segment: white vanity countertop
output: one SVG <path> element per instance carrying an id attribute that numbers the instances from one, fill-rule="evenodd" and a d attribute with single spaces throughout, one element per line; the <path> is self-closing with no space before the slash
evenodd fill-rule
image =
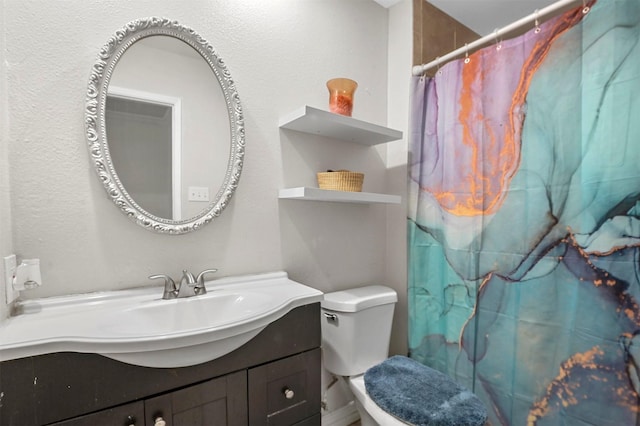
<path id="1" fill-rule="evenodd" d="M 250 340 L 268 325 L 297 307 L 321 301 L 324 295 L 319 291 L 291 280 L 284 271 L 264 274 L 222 278 L 206 282 L 207 294 L 188 298 L 162 300 L 163 287 L 151 287 L 29 300 L 19 304 L 20 314 L 9 318 L 0 324 L 0 361 L 56 352 L 75 352 L 96 353 L 131 364 L 153 367 L 180 367 L 209 361 L 230 352 Z"/>

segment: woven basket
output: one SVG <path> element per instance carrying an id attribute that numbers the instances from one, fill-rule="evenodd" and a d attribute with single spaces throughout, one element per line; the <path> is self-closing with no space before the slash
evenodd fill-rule
<path id="1" fill-rule="evenodd" d="M 317 177 L 319 189 L 356 192 L 361 192 L 364 178 L 364 173 L 353 172 L 345 170 L 340 170 L 336 171 L 318 172 Z"/>

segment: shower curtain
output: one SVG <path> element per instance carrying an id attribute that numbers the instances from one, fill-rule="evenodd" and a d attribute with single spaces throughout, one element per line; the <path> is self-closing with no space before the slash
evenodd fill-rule
<path id="1" fill-rule="evenodd" d="M 516 39 L 501 41 L 439 69 L 433 78 L 415 77 L 412 81 L 412 117 L 409 160 L 409 356 L 446 373 L 475 392 L 486 404 L 491 425 L 639 425 L 640 375 L 640 0 L 598 0 L 585 15 L 582 6 L 552 19 Z"/>

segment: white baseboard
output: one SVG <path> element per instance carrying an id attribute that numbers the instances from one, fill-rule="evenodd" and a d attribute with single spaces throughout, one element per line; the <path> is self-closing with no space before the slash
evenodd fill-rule
<path id="1" fill-rule="evenodd" d="M 347 404 L 333 411 L 322 414 L 321 422 L 322 426 L 347 426 L 356 421 L 360 418 L 354 401 L 352 401 Z"/>

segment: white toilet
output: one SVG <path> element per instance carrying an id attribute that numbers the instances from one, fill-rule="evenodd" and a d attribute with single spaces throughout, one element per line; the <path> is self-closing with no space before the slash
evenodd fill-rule
<path id="1" fill-rule="evenodd" d="M 325 368 L 334 375 L 345 376 L 354 395 L 363 426 L 388 426 L 414 424 L 442 424 L 464 426 L 480 426 L 486 424 L 487 416 L 486 406 L 475 394 L 445 374 L 404 356 L 394 356 L 387 359 L 394 308 L 397 298 L 395 291 L 385 286 L 368 286 L 325 294 L 324 299 L 321 303 L 322 313 L 323 357 Z M 386 411 L 392 412 L 403 418 L 397 417 Z"/>
<path id="2" fill-rule="evenodd" d="M 385 360 L 388 356 L 389 345 L 393 315 L 397 295 L 394 290 L 383 286 L 368 286 L 325 294 L 321 305 L 323 318 L 321 320 L 323 341 L 322 345 L 324 366 L 330 372 L 338 376 L 345 376 L 354 395 L 363 426 L 374 426 L 378 425 L 391 426 L 408 424 L 383 410 L 370 398 L 365 389 L 364 374 L 367 369 Z"/>

